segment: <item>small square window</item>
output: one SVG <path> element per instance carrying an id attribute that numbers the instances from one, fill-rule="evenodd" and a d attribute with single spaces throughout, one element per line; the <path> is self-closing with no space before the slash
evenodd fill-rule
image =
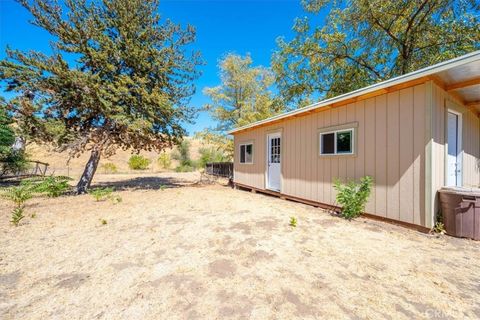
<path id="1" fill-rule="evenodd" d="M 331 155 L 354 154 L 354 129 L 347 129 L 345 130 L 340 130 L 322 133 L 320 133 L 320 155 Z"/>
<path id="2" fill-rule="evenodd" d="M 241 144 L 240 147 L 240 163 L 253 163 L 253 144 Z"/>

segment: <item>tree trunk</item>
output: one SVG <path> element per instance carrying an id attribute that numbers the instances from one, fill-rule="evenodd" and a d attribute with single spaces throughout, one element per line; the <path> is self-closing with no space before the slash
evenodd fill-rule
<path id="1" fill-rule="evenodd" d="M 92 150 L 91 155 L 86 165 L 83 173 L 77 185 L 77 194 L 82 194 L 86 193 L 91 183 L 99 162 L 101 154 L 99 150 Z"/>

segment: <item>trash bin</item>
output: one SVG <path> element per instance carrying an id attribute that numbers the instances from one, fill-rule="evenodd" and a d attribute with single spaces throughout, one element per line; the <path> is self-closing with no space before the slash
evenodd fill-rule
<path id="1" fill-rule="evenodd" d="M 440 189 L 439 194 L 440 202 L 444 225 L 447 233 L 452 236 L 466 238 L 470 238 L 476 240 L 480 240 L 480 189 L 455 187 L 448 187 Z"/>

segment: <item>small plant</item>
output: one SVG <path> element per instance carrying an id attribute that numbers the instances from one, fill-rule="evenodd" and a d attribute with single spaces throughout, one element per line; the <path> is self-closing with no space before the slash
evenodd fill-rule
<path id="1" fill-rule="evenodd" d="M 37 214 L 36 216 L 36 213 L 32 213 L 31 216 L 31 218 L 36 218 Z"/>
<path id="2" fill-rule="evenodd" d="M 110 196 L 110 200 L 111 200 L 113 204 L 117 204 L 122 202 L 122 200 L 121 196 L 117 194 L 114 194 Z"/>
<path id="3" fill-rule="evenodd" d="M 94 197 L 95 201 L 99 202 L 99 201 L 108 199 L 110 197 L 114 190 L 112 187 L 106 187 L 104 188 L 95 188 L 88 191 L 88 193 L 92 195 Z"/>
<path id="4" fill-rule="evenodd" d="M 439 222 L 438 220 L 433 228 L 433 232 L 443 234 L 447 233 L 446 232 L 445 227 L 443 222 Z"/>
<path id="5" fill-rule="evenodd" d="M 118 171 L 118 169 L 116 165 L 112 163 L 106 163 L 101 166 L 101 167 L 105 174 L 110 174 L 117 173 Z"/>
<path id="6" fill-rule="evenodd" d="M 159 188 L 162 192 L 163 191 L 166 189 L 166 185 L 160 185 Z"/>
<path id="7" fill-rule="evenodd" d="M 2 197 L 8 200 L 12 201 L 16 208 L 17 207 L 23 207 L 26 201 L 27 201 L 33 197 L 34 190 L 33 189 L 32 185 L 26 184 L 25 185 L 21 185 L 4 189 L 2 193 Z"/>
<path id="8" fill-rule="evenodd" d="M 436 218 L 436 222 L 433 228 L 432 229 L 433 232 L 436 233 L 445 234 L 446 232 L 445 226 L 443 222 L 443 215 L 440 209 L 437 213 Z"/>
<path id="9" fill-rule="evenodd" d="M 171 159 L 170 155 L 165 152 L 162 152 L 158 158 L 157 161 L 160 166 L 164 169 L 169 169 L 171 165 Z"/>
<path id="10" fill-rule="evenodd" d="M 130 169 L 135 170 L 146 170 L 150 164 L 151 161 L 148 159 L 140 155 L 132 155 L 129 160 L 128 163 Z"/>
<path id="11" fill-rule="evenodd" d="M 341 214 L 345 219 L 349 220 L 353 219 L 357 217 L 361 214 L 364 209 L 371 191 L 373 180 L 370 176 L 364 176 L 358 184 L 354 181 L 351 181 L 343 185 L 338 179 L 334 183 L 334 188 L 338 191 L 336 198 L 337 202 L 342 205 L 342 210 Z"/>
<path id="12" fill-rule="evenodd" d="M 292 227 L 297 227 L 297 218 L 292 216 L 291 218 L 290 216 L 290 220 L 289 225 Z"/>
<path id="13" fill-rule="evenodd" d="M 107 225 L 107 220 L 103 219 L 101 219 L 101 224 L 103 225 Z"/>
<path id="14" fill-rule="evenodd" d="M 21 220 L 25 217 L 23 213 L 24 213 L 24 207 L 17 207 L 12 210 L 12 216 L 10 222 L 16 226 L 18 226 Z"/>

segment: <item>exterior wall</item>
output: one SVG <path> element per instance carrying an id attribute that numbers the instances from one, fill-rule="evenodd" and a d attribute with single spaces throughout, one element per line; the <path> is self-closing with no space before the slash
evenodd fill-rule
<path id="1" fill-rule="evenodd" d="M 279 123 L 235 134 L 235 182 L 261 189 L 265 189 L 266 151 L 266 136 L 269 131 L 282 130 L 282 194 L 328 204 L 334 204 L 336 194 L 331 182 L 336 178 L 346 179 L 357 179 L 369 174 L 375 179 L 375 185 L 366 208 L 366 212 L 388 218 L 429 227 L 425 214 L 425 180 L 426 146 L 430 138 L 430 133 L 426 130 L 429 119 L 427 104 L 430 92 L 425 83 L 354 103 L 283 121 Z M 355 156 L 319 156 L 319 129 L 352 122 L 357 122 Z M 238 144 L 252 140 L 254 144 L 254 164 L 239 164 Z"/>
<path id="2" fill-rule="evenodd" d="M 479 168 L 480 148 L 480 120 L 476 114 L 466 108 L 457 100 L 437 85 L 433 83 L 432 93 L 433 111 L 433 128 L 432 183 L 432 190 L 434 205 L 434 213 L 438 213 L 438 196 L 437 191 L 444 186 L 445 180 L 445 170 L 446 118 L 446 114 L 449 107 L 455 108 L 455 110 L 462 113 L 462 138 L 463 158 L 462 175 L 463 185 L 467 187 L 480 187 L 480 172 Z"/>

